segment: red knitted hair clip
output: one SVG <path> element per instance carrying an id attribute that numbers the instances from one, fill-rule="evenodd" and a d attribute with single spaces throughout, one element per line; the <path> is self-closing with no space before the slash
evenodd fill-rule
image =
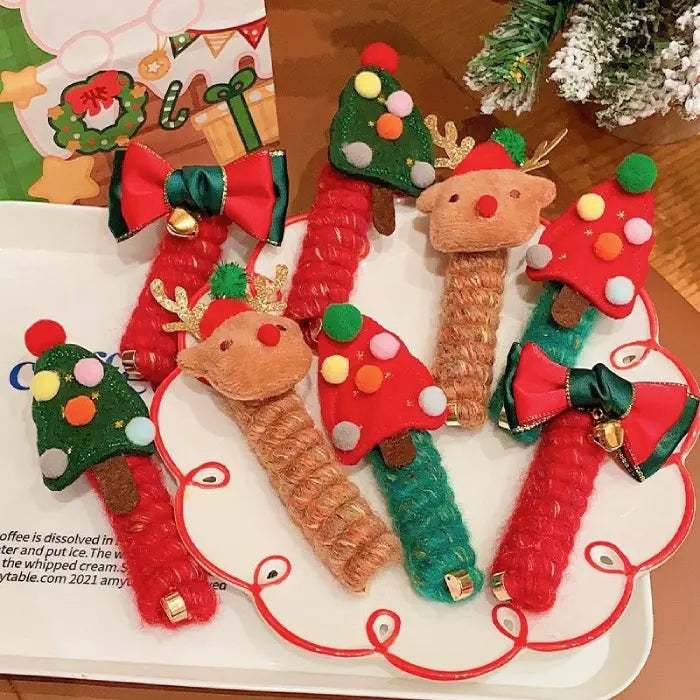
<path id="1" fill-rule="evenodd" d="M 170 316 L 151 296 L 150 285 L 154 279 L 161 279 L 167 293 L 172 295 L 177 284 L 191 296 L 207 282 L 221 256 L 229 225 L 235 224 L 255 238 L 279 246 L 283 236 L 288 197 L 286 160 L 283 152 L 257 151 L 225 166 L 192 166 L 173 170 L 167 162 L 144 145 L 132 142 L 125 151 L 116 151 L 110 192 L 109 226 L 117 241 L 126 240 L 157 219 L 167 216 L 166 234 L 162 240 L 120 344 L 121 359 L 131 378 L 143 378 L 157 385 L 175 368 L 176 338 L 161 329 Z"/>
<path id="2" fill-rule="evenodd" d="M 504 385 L 505 411 L 510 429 L 515 434 L 544 425 L 538 448 L 492 566 L 492 588 L 499 601 L 514 601 L 520 608 L 540 612 L 549 610 L 553 605 L 600 468 L 610 454 L 636 481 L 643 481 L 661 468 L 690 429 L 698 411 L 698 398 L 690 394 L 686 385 L 648 382 L 630 383 L 600 363 L 589 369 L 569 369 L 554 362 L 534 343 L 524 345 L 514 344 L 508 358 Z"/>
<path id="3" fill-rule="evenodd" d="M 171 626 L 186 622 L 205 622 L 215 614 L 217 600 L 205 573 L 189 554 L 178 535 L 169 496 L 153 461 L 155 428 L 148 416 L 148 407 L 119 371 L 82 347 L 65 343 L 66 333 L 55 321 L 41 320 L 30 327 L 25 336 L 26 347 L 38 357 L 30 390 L 33 397 L 32 415 L 37 429 L 37 444 L 44 483 L 51 491 L 63 491 L 85 472 L 92 487 L 99 494 L 119 544 L 141 617 L 148 624 Z"/>
<path id="4" fill-rule="evenodd" d="M 299 323 L 308 335 L 316 336 L 325 308 L 332 303 L 341 303 L 349 300 L 358 266 L 369 250 L 368 234 L 371 220 L 379 233 L 386 235 L 393 233 L 395 225 L 393 197 L 395 190 L 414 197 L 435 181 L 431 137 L 409 93 L 403 90 L 393 74 L 398 67 L 398 55 L 394 49 L 383 43 L 367 45 L 361 56 L 361 66 L 349 80 L 340 96 L 339 107 L 330 127 L 329 164 L 320 173 L 316 197 L 309 212 L 306 232 L 288 296 L 286 315 Z"/>

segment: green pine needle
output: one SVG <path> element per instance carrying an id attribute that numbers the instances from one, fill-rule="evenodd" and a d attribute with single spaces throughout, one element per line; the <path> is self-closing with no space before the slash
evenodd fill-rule
<path id="1" fill-rule="evenodd" d="M 246 293 L 248 280 L 245 270 L 238 263 L 224 263 L 217 266 L 210 279 L 210 293 L 213 298 L 219 299 L 223 298 L 232 299 L 243 299 Z"/>

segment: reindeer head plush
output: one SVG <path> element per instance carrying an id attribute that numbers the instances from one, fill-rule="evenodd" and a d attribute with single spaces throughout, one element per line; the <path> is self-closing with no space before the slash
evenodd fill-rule
<path id="1" fill-rule="evenodd" d="M 218 325 L 211 335 L 198 344 L 183 350 L 178 354 L 177 363 L 186 374 L 207 380 L 217 392 L 228 398 L 241 401 L 260 400 L 280 395 L 293 388 L 310 370 L 312 355 L 298 326 L 293 320 L 245 309 L 233 308 L 233 315 Z"/>
<path id="2" fill-rule="evenodd" d="M 207 305 L 199 301 L 191 310 L 182 290 L 175 289 L 175 300 L 167 299 L 161 282 L 155 281 L 151 286 L 151 291 L 160 304 L 180 317 L 181 322 L 168 324 L 165 330 L 174 331 L 187 330 L 202 342 L 181 351 L 177 358 L 178 365 L 186 374 L 207 380 L 216 391 L 227 398 L 239 401 L 263 400 L 280 395 L 290 390 L 307 374 L 311 365 L 312 355 L 297 324 L 292 320 L 276 315 L 283 308 L 278 296 L 286 278 L 286 268 L 279 265 L 275 280 L 271 281 L 261 276 L 254 278 L 254 293 L 247 292 L 247 278 L 244 270 L 237 265 L 229 263 L 219 266 L 212 276 L 210 284 L 210 294 L 214 299 Z"/>
<path id="3" fill-rule="evenodd" d="M 417 208 L 430 215 L 430 242 L 436 250 L 447 253 L 494 251 L 523 244 L 530 239 L 539 225 L 540 211 L 554 200 L 557 192 L 554 183 L 547 179 L 528 175 L 526 171 L 547 164 L 533 161 L 525 162 L 525 148 L 523 138 L 509 129 L 501 129 L 494 133 L 493 140 L 480 144 L 464 156 L 464 151 L 473 147 L 473 141 L 456 149 L 444 143 L 445 137 L 438 136 L 435 144 L 443 146 L 450 157 L 442 164 L 455 170 L 453 176 L 426 189 L 417 200 Z M 428 124 L 435 135 L 436 123 L 432 120 Z M 453 154 L 463 157 L 458 163 L 454 163 Z M 457 130 L 452 126 L 455 138 Z"/>

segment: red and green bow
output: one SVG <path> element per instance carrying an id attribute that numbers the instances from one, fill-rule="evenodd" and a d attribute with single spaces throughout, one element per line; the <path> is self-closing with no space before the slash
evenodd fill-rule
<path id="1" fill-rule="evenodd" d="M 170 214 L 176 209 L 183 209 L 195 217 L 223 216 L 257 239 L 279 246 L 282 240 L 288 200 L 288 180 L 285 154 L 279 151 L 256 151 L 225 166 L 188 166 L 174 170 L 168 162 L 143 144 L 132 142 L 127 148 L 116 152 L 109 196 L 109 228 L 118 241 L 127 239 L 155 220 Z"/>
<path id="2" fill-rule="evenodd" d="M 514 343 L 508 357 L 505 378 L 505 412 L 510 430 L 514 432 L 527 431 L 570 409 L 592 412 L 598 427 L 612 427 L 620 442 L 612 445 L 596 440 L 604 448 L 614 452 L 630 475 L 640 482 L 655 473 L 664 464 L 691 427 L 698 411 L 699 398 L 689 393 L 688 386 L 682 384 L 647 382 L 630 383 L 602 364 L 597 364 L 591 369 L 567 368 L 550 360 L 543 350 L 533 343 L 522 345 Z"/>

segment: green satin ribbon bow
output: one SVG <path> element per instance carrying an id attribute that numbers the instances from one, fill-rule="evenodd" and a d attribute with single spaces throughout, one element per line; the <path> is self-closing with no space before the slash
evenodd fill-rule
<path id="1" fill-rule="evenodd" d="M 166 200 L 171 208 L 181 207 L 191 212 L 195 212 L 204 216 L 213 216 L 221 213 L 223 200 L 225 196 L 226 182 L 222 168 L 218 166 L 187 166 L 171 171 L 166 179 L 164 191 Z"/>

